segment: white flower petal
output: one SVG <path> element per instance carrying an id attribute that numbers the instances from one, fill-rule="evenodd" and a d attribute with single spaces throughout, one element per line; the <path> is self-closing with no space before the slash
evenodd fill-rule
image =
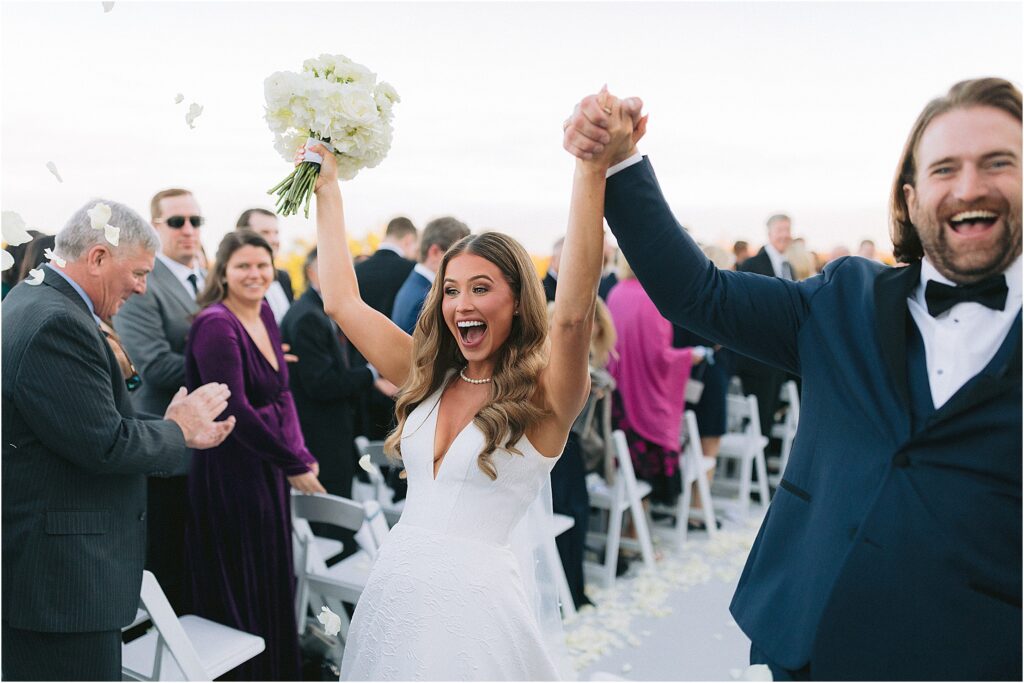
<path id="1" fill-rule="evenodd" d="M 104 13 L 109 13 L 112 9 L 115 3 L 113 2 L 109 2 L 105 1 L 101 3 L 103 7 Z"/>
<path id="2" fill-rule="evenodd" d="M 175 97 L 175 104 L 179 104 L 184 101 L 184 96 L 182 93 L 178 93 Z"/>
<path id="3" fill-rule="evenodd" d="M 2 239 L 10 246 L 16 246 L 31 241 L 33 237 L 26 231 L 26 224 L 19 214 L 13 211 L 3 211 L 0 217 L 0 225 L 2 225 Z"/>
<path id="4" fill-rule="evenodd" d="M 374 467 L 371 461 L 370 455 L 364 454 L 358 461 L 359 466 L 368 473 L 373 473 Z"/>
<path id="5" fill-rule="evenodd" d="M 773 677 L 770 669 L 767 665 L 760 664 L 749 666 L 743 673 L 740 680 L 749 681 L 773 681 Z"/>
<path id="6" fill-rule="evenodd" d="M 324 605 L 317 617 L 318 621 L 322 624 L 327 635 L 334 636 L 340 632 L 341 625 L 341 621 L 339 616 Z"/>
<path id="7" fill-rule="evenodd" d="M 15 262 L 13 256 L 5 249 L 0 250 L 0 271 L 4 271 L 12 267 Z"/>
<path id="8" fill-rule="evenodd" d="M 29 285 L 38 285 L 42 283 L 44 278 L 44 272 L 40 269 L 31 269 L 29 272 L 29 276 L 23 281 Z"/>
<path id="9" fill-rule="evenodd" d="M 186 123 L 189 125 L 190 129 L 195 129 L 194 121 L 203 113 L 203 107 L 197 103 L 193 102 L 185 116 Z"/>
<path id="10" fill-rule="evenodd" d="M 101 202 L 94 205 L 91 209 L 87 210 L 87 214 L 90 218 L 92 229 L 103 230 L 107 224 L 111 216 L 111 209 L 109 205 Z"/>
<path id="11" fill-rule="evenodd" d="M 104 236 L 109 243 L 114 246 L 118 246 L 120 228 L 108 224 L 104 228 Z"/>
<path id="12" fill-rule="evenodd" d="M 62 268 L 64 268 L 67 264 L 66 260 L 56 255 L 49 247 L 44 250 L 44 257 L 51 261 L 53 263 Z"/>
<path id="13" fill-rule="evenodd" d="M 57 181 L 62 183 L 63 180 L 54 162 L 49 160 L 46 165 L 47 169 L 53 174 Z"/>

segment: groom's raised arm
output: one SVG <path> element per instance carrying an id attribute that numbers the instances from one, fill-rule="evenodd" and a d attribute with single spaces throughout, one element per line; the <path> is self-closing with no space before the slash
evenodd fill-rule
<path id="1" fill-rule="evenodd" d="M 729 348 L 792 372 L 799 372 L 797 338 L 809 299 L 820 285 L 822 278 L 800 284 L 775 278 L 717 269 L 675 219 L 661 190 L 649 160 L 645 158 L 613 174 L 607 181 L 605 216 L 624 254 L 645 290 L 667 319 Z"/>
<path id="2" fill-rule="evenodd" d="M 624 254 L 649 296 L 667 319 L 738 352 L 799 374 L 798 335 L 812 297 L 830 278 L 827 268 L 824 275 L 799 283 L 747 273 L 717 270 L 675 219 L 660 188 L 649 160 L 627 154 L 612 160 L 605 194 L 605 216 Z M 594 94 L 583 99 L 563 125 L 565 150 L 580 158 L 589 158 L 616 143 L 615 135 L 622 136 L 624 132 L 609 130 L 609 116 Z M 641 116 L 642 102 L 637 97 L 622 100 L 622 108 L 634 121 L 634 137 L 646 130 L 647 116 Z"/>

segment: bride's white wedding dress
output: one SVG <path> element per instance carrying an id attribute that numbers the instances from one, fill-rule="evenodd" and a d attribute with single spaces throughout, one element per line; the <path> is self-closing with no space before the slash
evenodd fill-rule
<path id="1" fill-rule="evenodd" d="M 498 476 L 494 482 L 476 466 L 485 436 L 472 422 L 458 434 L 442 460 L 436 480 L 433 475 L 433 451 L 439 403 L 445 384 L 413 410 L 404 426 L 401 447 L 408 478 L 408 494 L 400 522 L 394 526 L 382 546 L 352 620 L 341 669 L 341 680 L 555 680 L 560 677 L 552 655 L 561 644 L 546 642 L 537 619 L 532 591 L 509 541 L 514 529 L 540 494 L 557 459 L 542 456 L 524 436 L 516 445 L 522 456 L 498 449 L 491 457 Z"/>

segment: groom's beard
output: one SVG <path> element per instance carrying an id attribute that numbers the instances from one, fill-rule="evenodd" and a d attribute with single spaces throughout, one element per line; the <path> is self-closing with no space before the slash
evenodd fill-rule
<path id="1" fill-rule="evenodd" d="M 992 228 L 998 231 L 991 243 L 973 248 L 968 243 L 957 248 L 950 244 L 948 223 L 938 216 L 938 212 L 924 214 L 915 206 L 910 209 L 925 255 L 941 274 L 958 284 L 969 284 L 1003 272 L 1022 254 L 1022 225 L 1020 204 L 1001 198 L 997 202 L 989 201 L 973 206 L 958 206 L 953 209 L 939 209 L 944 216 L 954 216 L 960 211 L 983 208 L 995 212 L 999 217 L 998 224 Z"/>

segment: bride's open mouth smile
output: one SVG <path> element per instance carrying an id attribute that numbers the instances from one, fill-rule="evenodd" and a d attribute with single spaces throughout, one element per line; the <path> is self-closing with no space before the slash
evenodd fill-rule
<path id="1" fill-rule="evenodd" d="M 466 348 L 474 348 L 479 346 L 486 334 L 487 324 L 481 320 L 477 319 L 470 319 L 456 322 L 456 324 L 462 345 Z"/>

